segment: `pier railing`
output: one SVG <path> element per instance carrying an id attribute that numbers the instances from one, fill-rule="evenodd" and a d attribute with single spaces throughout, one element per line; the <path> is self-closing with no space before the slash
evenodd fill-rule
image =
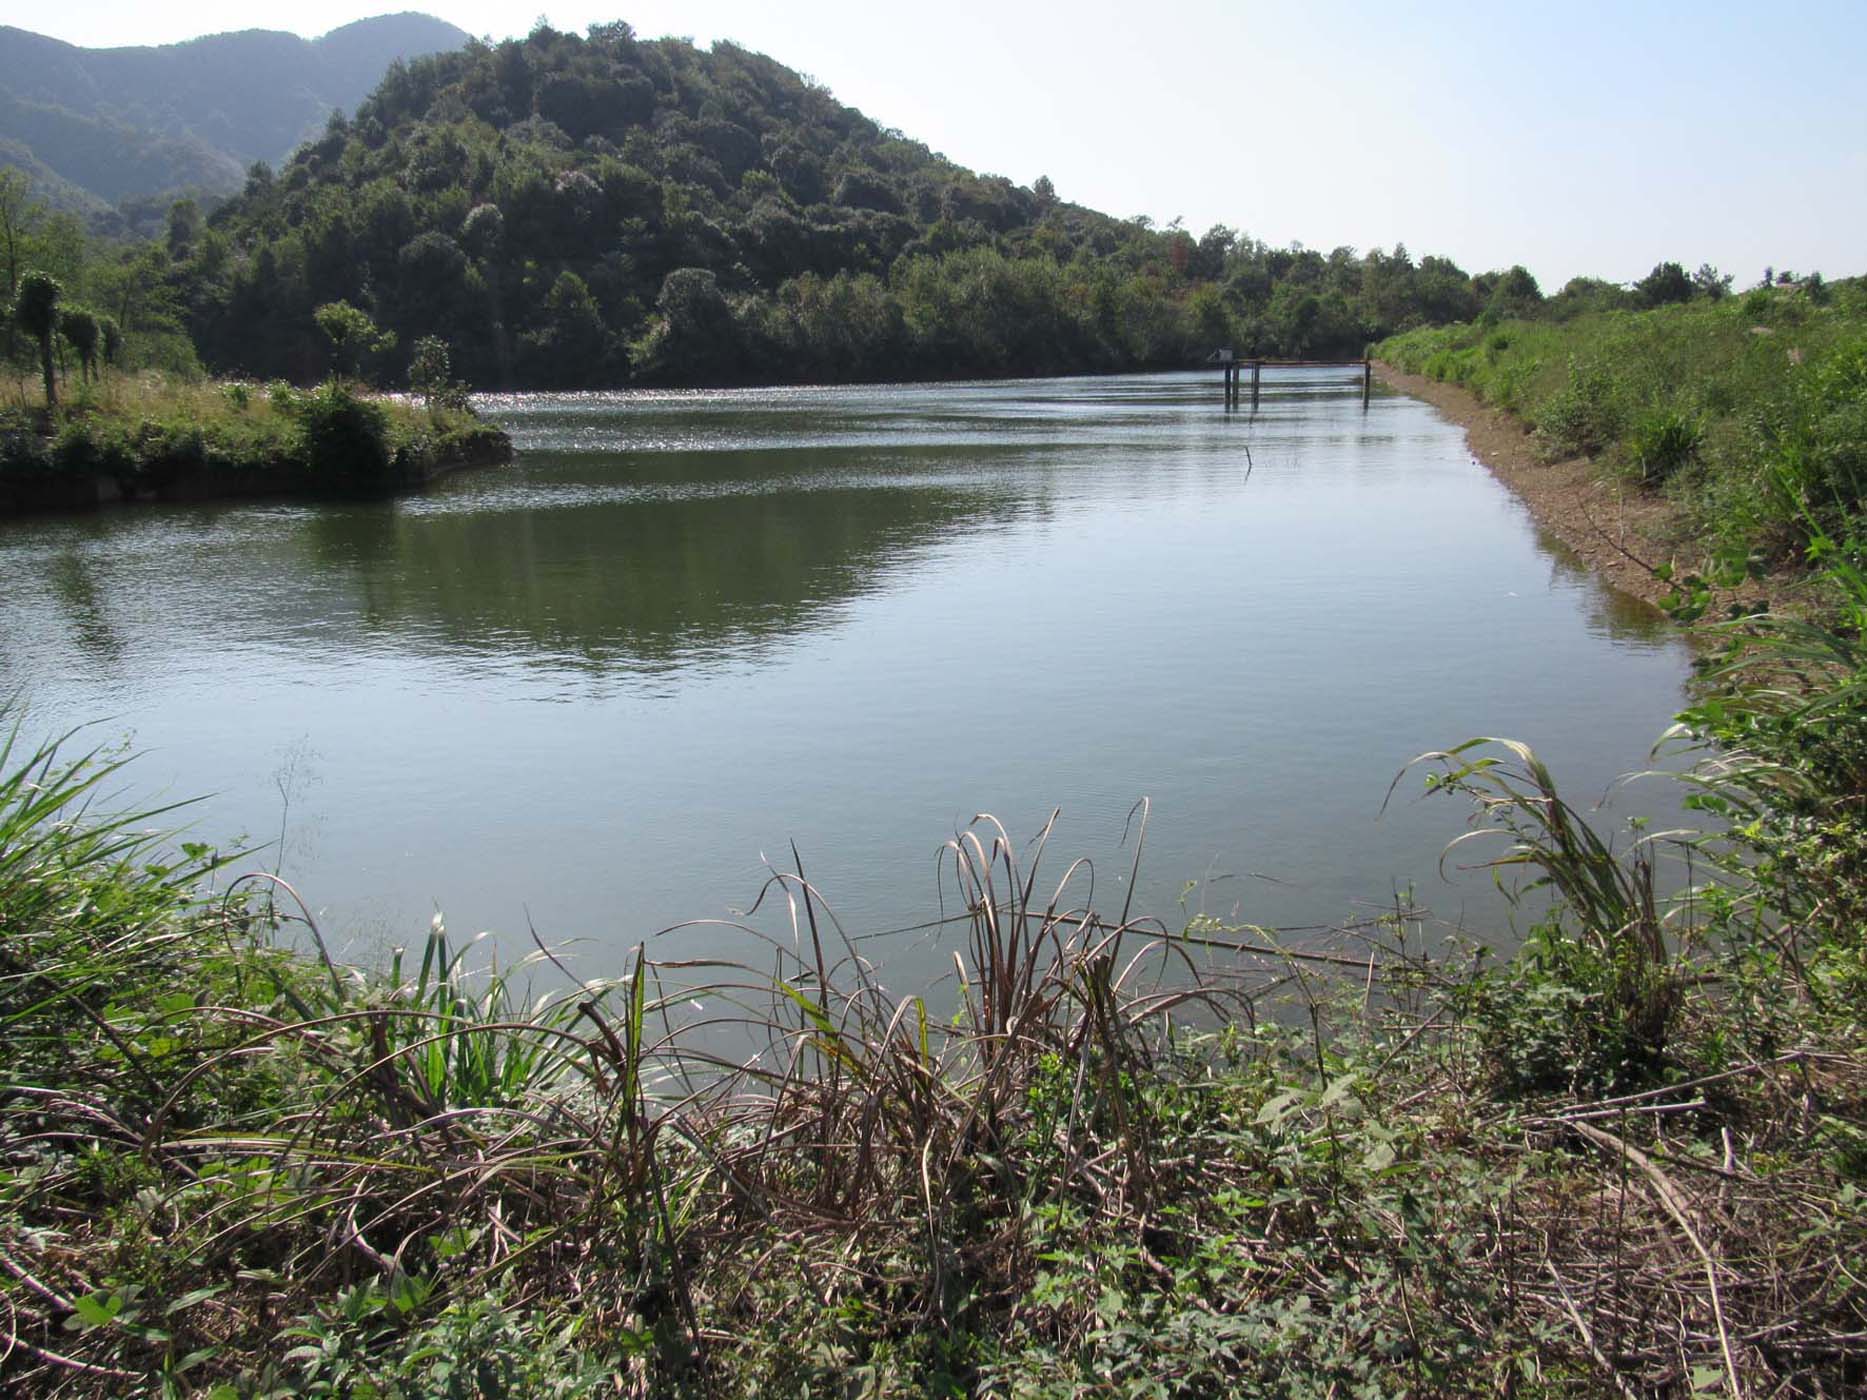
<path id="1" fill-rule="evenodd" d="M 1225 400 L 1227 407 L 1237 404 L 1242 394 L 1242 378 L 1246 367 L 1250 369 L 1251 403 L 1254 409 L 1258 407 L 1262 373 L 1265 368 L 1359 368 L 1362 372 L 1364 407 L 1370 401 L 1372 386 L 1372 358 L 1367 356 L 1356 359 L 1274 359 L 1262 357 L 1237 357 L 1231 349 L 1220 348 L 1207 357 L 1207 363 L 1221 366 Z"/>

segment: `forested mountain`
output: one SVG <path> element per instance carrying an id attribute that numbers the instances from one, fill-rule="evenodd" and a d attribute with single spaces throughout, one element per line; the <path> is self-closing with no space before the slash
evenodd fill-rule
<path id="1" fill-rule="evenodd" d="M 681 40 L 640 41 L 620 22 L 577 36 L 539 26 L 527 39 L 467 47 L 396 66 L 349 120 L 337 116 L 275 176 L 260 170 L 197 238 L 170 242 L 196 342 L 210 367 L 264 376 L 313 377 L 329 362 L 312 310 L 340 299 L 369 312 L 399 343 L 379 368 L 393 378 L 419 336 L 440 335 L 452 346 L 454 369 L 476 385 L 573 386 L 627 381 L 715 383 L 1053 372 L 1178 365 L 1227 342 L 1273 354 L 1360 353 L 1368 340 L 1420 321 L 1465 318 L 1481 309 L 1495 279 L 1475 280 L 1444 259 L 1269 248 L 1219 227 L 1200 237 L 1071 205 L 1040 177 L 1030 186 L 964 169 L 854 110 L 774 60 L 722 42 L 705 51 Z"/>
<path id="2" fill-rule="evenodd" d="M 1274 248 L 1219 225 L 1200 235 L 1070 204 L 1041 176 L 1027 186 L 965 169 L 851 108 L 776 61 L 723 41 L 704 51 L 683 40 L 641 41 L 621 22 L 570 36 L 541 24 L 526 38 L 397 61 L 350 117 L 338 111 L 278 170 L 254 160 L 224 203 L 134 195 L 118 203 L 116 238 L 99 238 L 5 167 L 8 152 L 43 181 L 58 177 L 0 138 L 0 293 L 10 300 L 24 273 L 38 269 L 58 279 L 66 303 L 110 317 L 121 333 L 122 363 L 309 382 L 337 369 L 404 384 L 418 342 L 445 341 L 455 375 L 480 388 L 876 380 L 1081 372 L 1190 365 L 1221 345 L 1264 356 L 1359 356 L 1370 341 L 1416 325 L 1535 310 L 1544 299 L 1523 268 L 1472 277 L 1444 257 L 1415 260 L 1404 250 Z M 337 71 L 361 73 L 369 21 L 318 40 Z M 55 46 L 35 94 L 58 82 Z M 6 356 L 24 368 L 22 340 L 8 332 Z M 94 149 L 99 163 L 123 157 L 106 140 Z M 149 128 L 146 142 L 187 142 Z M 0 76 L 21 66 L 9 49 Z"/>
<path id="3" fill-rule="evenodd" d="M 357 21 L 314 40 L 263 29 L 221 34 L 165 46 L 85 49 L 16 28 L 0 27 L 0 158 L 34 176 L 37 192 L 56 205 L 94 216 L 124 197 L 184 189 L 223 194 L 240 188 L 247 168 L 257 161 L 278 162 L 319 129 L 332 110 L 351 110 L 374 88 L 393 61 L 462 45 L 468 36 L 456 27 L 425 15 L 407 13 Z"/>

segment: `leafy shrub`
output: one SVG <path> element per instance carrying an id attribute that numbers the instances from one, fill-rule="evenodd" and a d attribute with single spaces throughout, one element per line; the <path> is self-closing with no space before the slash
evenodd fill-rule
<path id="1" fill-rule="evenodd" d="M 1614 395 L 1614 379 L 1604 366 L 1571 360 L 1569 380 L 1566 386 L 1549 399 L 1535 415 L 1534 426 L 1550 456 L 1557 457 L 1599 453 L 1619 437 L 1623 419 Z"/>
<path id="2" fill-rule="evenodd" d="M 1646 1081 L 1659 1069 L 1677 999 L 1665 969 L 1634 954 L 1631 945 L 1578 938 L 1553 922 L 1533 929 L 1508 969 L 1473 982 L 1468 1008 L 1476 1024 L 1491 1091 L 1507 1098 L 1542 1092 L 1595 1093 L 1613 1091 Z"/>
<path id="3" fill-rule="evenodd" d="M 74 418 L 63 425 L 53 443 L 52 460 L 57 467 L 75 472 L 86 471 L 126 473 L 134 469 L 137 458 L 131 443 L 119 427 L 97 424 L 88 419 Z"/>
<path id="4" fill-rule="evenodd" d="M 1498 366 L 1493 376 L 1488 394 L 1489 400 L 1502 408 L 1513 411 L 1521 411 L 1527 399 L 1530 385 L 1541 368 L 1541 361 L 1534 359 L 1519 359 Z"/>
<path id="5" fill-rule="evenodd" d="M 1773 415 L 1761 415 L 1757 421 L 1758 446 L 1767 460 L 1779 512 L 1803 544 L 1825 533 L 1847 538 L 1867 496 L 1867 338 L 1844 344 L 1799 376 L 1789 403 Z"/>
<path id="6" fill-rule="evenodd" d="M 575 1327 L 549 1329 L 540 1325 L 538 1315 L 509 1312 L 494 1298 L 476 1297 L 448 1304 L 425 1327 L 406 1328 L 423 1290 L 412 1277 L 400 1289 L 370 1282 L 341 1291 L 334 1306 L 285 1333 L 300 1342 L 287 1357 L 301 1368 L 302 1392 L 313 1396 L 365 1394 L 400 1400 L 448 1400 L 468 1396 L 522 1396 L 561 1400 L 612 1393 L 617 1369 L 613 1360 L 581 1350 L 574 1341 Z"/>
<path id="7" fill-rule="evenodd" d="M 1703 440 L 1703 428 L 1697 420 L 1669 407 L 1657 407 L 1647 411 L 1637 419 L 1627 437 L 1628 451 L 1643 484 L 1656 485 L 1669 479 L 1696 458 Z"/>
<path id="8" fill-rule="evenodd" d="M 337 380 L 330 380 L 313 391 L 297 396 L 291 406 L 301 435 L 306 463 L 314 476 L 339 489 L 364 491 L 385 488 L 392 483 L 392 455 L 389 448 L 387 415 L 381 406 L 361 398 Z"/>
<path id="9" fill-rule="evenodd" d="M 1687 301 L 1693 296 L 1693 283 L 1681 264 L 1674 262 L 1665 262 L 1655 266 L 1645 278 L 1641 279 L 1636 288 L 1644 304 L 1653 307 Z"/>

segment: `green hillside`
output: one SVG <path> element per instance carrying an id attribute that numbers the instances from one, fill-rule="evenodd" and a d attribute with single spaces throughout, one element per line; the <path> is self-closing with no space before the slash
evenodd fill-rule
<path id="1" fill-rule="evenodd" d="M 364 308 L 406 348 L 431 333 L 452 344 L 455 368 L 476 385 L 579 386 L 626 382 L 724 383 L 1050 373 L 1184 365 L 1223 343 L 1283 355 L 1360 355 L 1367 341 L 1411 325 L 1475 314 L 1496 278 L 1473 279 L 1445 259 L 1268 248 L 1221 226 L 1201 237 L 1072 205 L 1040 177 L 1028 185 L 968 170 L 864 115 L 779 63 L 726 42 L 704 51 L 682 40 L 643 41 L 617 23 L 578 37 L 540 26 L 522 41 L 478 45 L 396 66 L 350 120 L 335 118 L 274 177 L 263 171 L 215 218 L 194 262 L 175 269 L 204 363 L 222 371 L 308 380 L 328 367 L 311 311 L 337 299 Z"/>

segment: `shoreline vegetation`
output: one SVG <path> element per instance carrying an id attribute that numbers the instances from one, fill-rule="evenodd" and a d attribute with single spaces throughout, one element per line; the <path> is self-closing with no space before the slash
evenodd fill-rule
<path id="1" fill-rule="evenodd" d="M 264 497 L 378 496 L 419 486 L 454 469 L 510 462 L 512 446 L 505 432 L 479 419 L 462 397 L 423 402 L 381 396 L 336 378 L 311 390 L 210 381 L 186 382 L 154 371 L 103 375 L 53 406 L 34 405 L 25 380 L 0 395 L 0 515 L 91 507 L 115 502 L 192 501 Z"/>
<path id="2" fill-rule="evenodd" d="M 1120 1396 L 1844 1396 L 1867 1384 L 1867 776 L 1867 556 L 1847 475 L 1867 394 L 1854 302 L 1797 322 L 1799 355 L 1748 361 L 1751 319 L 1688 372 L 1639 381 L 1640 365 L 1706 341 L 1705 308 L 1425 331 L 1382 355 L 1465 383 L 1525 416 L 1545 457 L 1574 457 L 1578 394 L 1595 419 L 1597 468 L 1668 502 L 1654 537 L 1715 568 L 1741 548 L 1744 579 L 1798 577 L 1802 608 L 1712 621 L 1714 584 L 1676 567 L 1665 603 L 1707 642 L 1701 688 L 1669 739 L 1698 759 L 1680 781 L 1706 832 L 1598 829 L 1525 745 L 1477 739 L 1409 764 L 1392 797 L 1467 805 L 1478 859 L 1524 892 L 1515 954 L 1489 953 L 1400 896 L 1391 911 L 1320 940 L 1286 943 L 1272 930 L 1080 908 L 1077 882 L 985 818 L 951 839 L 942 864 L 958 980 L 926 998 L 889 993 L 803 873 L 773 870 L 742 961 L 696 968 L 636 951 L 610 978 L 582 981 L 545 948 L 514 966 L 477 961 L 439 926 L 384 968 L 341 965 L 295 893 L 242 858 L 161 839 L 164 813 L 116 815 L 121 764 L 12 740 L 0 749 L 0 1263 L 11 1336 L 0 1374 L 19 1394 L 73 1396 L 843 1395 Z M 1657 478 L 1651 422 L 1696 403 L 1696 435 Z"/>
<path id="3" fill-rule="evenodd" d="M 1807 567 L 1852 533 L 1867 486 L 1867 422 L 1860 402 L 1867 377 L 1867 280 L 1785 279 L 1734 295 L 1710 280 L 1696 297 L 1680 272 L 1680 298 L 1640 309 L 1624 304 L 1560 317 L 1482 317 L 1469 323 L 1416 328 L 1373 347 L 1387 383 L 1426 398 L 1465 426 L 1475 454 L 1522 496 L 1538 519 L 1614 584 L 1689 621 L 1715 611 L 1731 616 L 1766 605 L 1773 594 L 1788 610 L 1822 610 L 1836 601 L 1818 594 L 1823 571 Z"/>

